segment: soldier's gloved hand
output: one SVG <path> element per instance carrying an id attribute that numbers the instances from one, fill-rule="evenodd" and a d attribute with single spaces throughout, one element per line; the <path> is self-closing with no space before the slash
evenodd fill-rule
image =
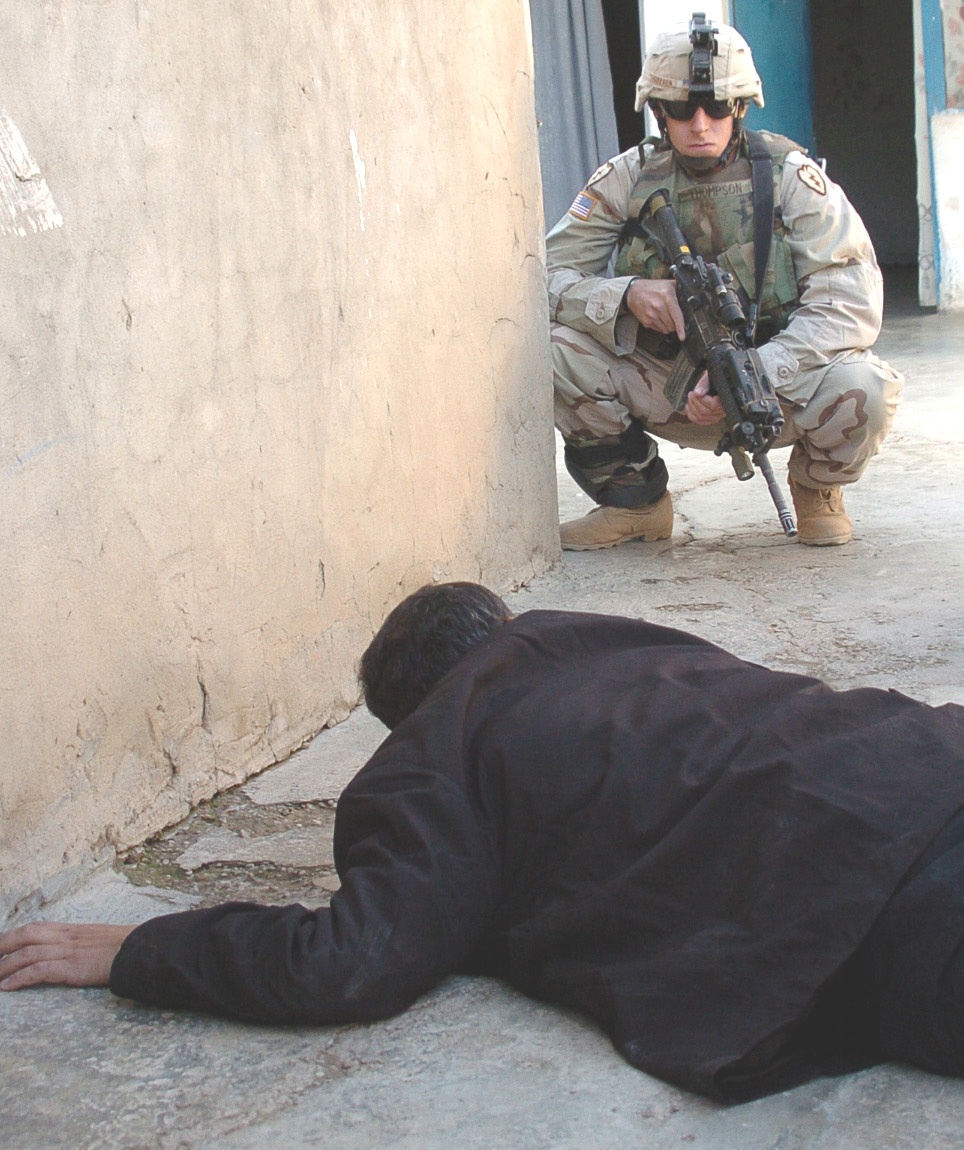
<path id="1" fill-rule="evenodd" d="M 699 425 L 710 425 L 718 422 L 723 419 L 724 413 L 721 401 L 717 396 L 709 394 L 709 381 L 708 376 L 705 372 L 700 378 L 688 396 L 684 412 L 689 421 Z"/>
<path id="2" fill-rule="evenodd" d="M 625 305 L 644 327 L 662 333 L 674 333 L 682 340 L 685 335 L 685 323 L 677 298 L 675 284 L 673 280 L 649 280 L 638 277 L 628 288 L 625 298 Z"/>

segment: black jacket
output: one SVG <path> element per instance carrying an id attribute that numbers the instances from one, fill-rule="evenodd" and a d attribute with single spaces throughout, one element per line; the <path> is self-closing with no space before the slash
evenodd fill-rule
<path id="1" fill-rule="evenodd" d="M 811 677 L 767 671 L 685 633 L 621 618 L 537 610 L 520 616 L 467 654 L 414 714 L 396 728 L 342 794 L 336 818 L 335 859 L 342 885 L 326 909 L 239 904 L 166 916 L 141 925 L 128 937 L 113 966 L 114 993 L 167 1007 L 189 1007 L 260 1022 L 339 1023 L 391 1016 L 456 969 L 493 974 L 538 997 L 577 1007 L 598 1020 L 630 1063 L 688 1089 L 723 1098 L 743 1097 L 788 1085 L 804 1064 L 795 1037 L 823 985 L 855 950 L 908 869 L 964 802 L 964 707 L 931 708 L 894 692 L 872 689 L 836 692 Z"/>

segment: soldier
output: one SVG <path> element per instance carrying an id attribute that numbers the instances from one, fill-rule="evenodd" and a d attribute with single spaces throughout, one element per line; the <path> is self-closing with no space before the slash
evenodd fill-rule
<path id="1" fill-rule="evenodd" d="M 747 133 L 743 120 L 750 102 L 763 106 L 762 86 L 747 43 L 732 27 L 710 25 L 696 12 L 688 30 L 661 35 L 648 54 L 636 90 L 636 111 L 652 108 L 660 133 L 599 167 L 547 238 L 556 424 L 565 441 L 565 461 L 572 478 L 600 505 L 584 517 L 561 525 L 562 546 L 573 551 L 606 548 L 634 539 L 661 540 L 672 534 L 673 512 L 666 471 L 653 435 L 689 447 L 714 448 L 722 435 L 722 406 L 703 375 L 690 394 L 683 412 L 674 411 L 662 391 L 685 330 L 673 282 L 653 242 L 638 228 L 637 215 L 651 192 L 665 186 L 692 250 L 731 273 L 746 305 L 756 299 L 754 218 L 767 219 L 758 183 L 754 189 L 750 147 L 772 172 L 774 210 L 770 254 L 759 303 L 758 347 L 762 365 L 777 392 L 785 422 L 777 446 L 791 446 L 788 470 L 801 543 L 838 546 L 852 539 L 852 524 L 843 506 L 842 487 L 858 480 L 890 428 L 902 389 L 903 377 L 869 350 L 881 330 L 883 281 L 868 232 L 844 194 L 793 140 L 767 132 Z M 696 60 L 701 42 L 711 44 L 702 61 Z"/>

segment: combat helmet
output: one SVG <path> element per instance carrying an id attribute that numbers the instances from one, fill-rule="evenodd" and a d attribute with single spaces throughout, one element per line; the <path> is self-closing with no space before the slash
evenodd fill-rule
<path id="1" fill-rule="evenodd" d="M 717 100 L 736 100 L 751 101 L 760 107 L 764 106 L 761 80 L 754 65 L 749 45 L 735 29 L 727 25 L 714 26 L 706 21 L 705 13 L 694 13 L 688 28 L 659 35 L 647 55 L 636 89 L 635 110 L 641 113 L 649 100 L 686 101 L 690 95 L 702 94 Z"/>

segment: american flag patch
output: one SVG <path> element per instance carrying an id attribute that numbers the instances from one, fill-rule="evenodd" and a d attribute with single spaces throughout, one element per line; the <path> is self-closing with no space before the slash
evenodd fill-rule
<path id="1" fill-rule="evenodd" d="M 588 220 L 599 201 L 587 192 L 582 190 L 575 198 L 569 209 L 569 214 L 580 220 L 584 221 Z"/>

